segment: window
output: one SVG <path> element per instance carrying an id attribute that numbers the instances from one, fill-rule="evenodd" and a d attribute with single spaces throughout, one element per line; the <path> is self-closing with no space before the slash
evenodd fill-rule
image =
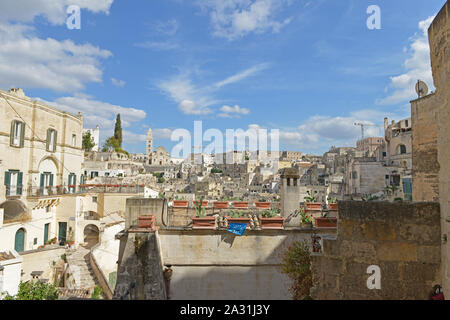
<path id="1" fill-rule="evenodd" d="M 47 151 L 51 152 L 55 152 L 56 150 L 57 134 L 56 130 L 52 129 L 48 129 L 47 132 Z"/>
<path id="2" fill-rule="evenodd" d="M 97 198 L 98 197 L 94 196 L 93 195 L 92 200 L 93 203 L 97 203 Z"/>
<path id="3" fill-rule="evenodd" d="M 354 171 L 352 173 L 352 179 L 357 179 L 357 173 L 358 172 Z"/>
<path id="4" fill-rule="evenodd" d="M 70 173 L 68 177 L 68 185 L 69 191 L 70 193 L 74 193 L 76 189 L 76 175 L 74 173 Z"/>
<path id="5" fill-rule="evenodd" d="M 404 145 L 400 145 L 399 148 L 399 154 L 405 154 L 407 153 L 406 146 Z"/>
<path id="6" fill-rule="evenodd" d="M 76 147 L 76 135 L 74 134 L 72 134 L 72 146 L 75 147 Z"/>
<path id="7" fill-rule="evenodd" d="M 383 157 L 386 157 L 388 155 L 386 154 L 388 153 L 384 152 L 382 153 Z"/>
<path id="8" fill-rule="evenodd" d="M 22 122 L 15 120 L 14 120 L 11 125 L 10 141 L 10 145 L 16 147 L 22 147 L 24 146 L 24 142 L 25 124 Z"/>
<path id="9" fill-rule="evenodd" d="M 22 195 L 23 183 L 23 173 L 17 170 L 10 170 L 6 172 L 5 173 L 4 183 L 6 187 L 6 195 L 9 196 L 18 196 Z"/>
<path id="10" fill-rule="evenodd" d="M 54 175 L 52 173 L 48 172 L 45 172 L 40 175 L 40 190 L 43 195 L 47 195 L 51 194 L 53 185 L 53 179 Z"/>

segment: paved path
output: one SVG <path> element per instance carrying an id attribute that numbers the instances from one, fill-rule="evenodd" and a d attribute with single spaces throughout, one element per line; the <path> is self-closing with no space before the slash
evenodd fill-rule
<path id="1" fill-rule="evenodd" d="M 98 284 L 89 262 L 89 258 L 90 250 L 81 246 L 80 246 L 74 251 L 70 252 L 68 251 L 66 255 L 70 267 L 73 273 L 75 281 L 74 285 L 75 289 L 85 289 L 92 290 Z"/>

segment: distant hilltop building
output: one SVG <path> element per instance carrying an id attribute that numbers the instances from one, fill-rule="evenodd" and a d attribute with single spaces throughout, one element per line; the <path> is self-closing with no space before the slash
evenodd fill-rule
<path id="1" fill-rule="evenodd" d="M 146 151 L 147 155 L 151 156 L 153 152 L 153 138 L 152 131 L 153 130 L 149 129 L 147 135 L 147 140 Z"/>
<path id="2" fill-rule="evenodd" d="M 83 129 L 83 135 L 87 133 L 88 132 L 90 132 L 92 139 L 93 137 L 94 145 L 92 151 L 100 152 L 99 139 L 100 132 L 98 124 L 95 129 Z"/>

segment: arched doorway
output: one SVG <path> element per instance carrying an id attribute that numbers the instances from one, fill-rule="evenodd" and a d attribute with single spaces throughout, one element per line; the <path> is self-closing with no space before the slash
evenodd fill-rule
<path id="1" fill-rule="evenodd" d="M 99 242 L 99 229 L 96 225 L 92 224 L 88 224 L 84 229 L 84 243 L 86 243 L 86 247 L 89 248 L 93 247 L 93 246 Z"/>
<path id="2" fill-rule="evenodd" d="M 24 228 L 21 228 L 16 232 L 15 237 L 15 246 L 14 244 L 15 251 L 20 252 L 26 251 L 25 250 L 25 237 L 26 233 Z"/>

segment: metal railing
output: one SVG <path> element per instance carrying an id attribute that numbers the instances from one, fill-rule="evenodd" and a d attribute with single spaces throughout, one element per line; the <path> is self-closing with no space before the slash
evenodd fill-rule
<path id="1" fill-rule="evenodd" d="M 31 186 L 33 187 L 17 186 L 6 186 L 6 196 L 9 197 L 21 196 L 34 197 L 47 197 L 64 195 L 94 193 L 130 193 L 135 194 L 144 193 L 145 185 L 127 185 L 123 184 L 121 185 L 99 184 L 86 184 L 84 185 L 67 185 L 55 186 L 39 187 Z"/>

